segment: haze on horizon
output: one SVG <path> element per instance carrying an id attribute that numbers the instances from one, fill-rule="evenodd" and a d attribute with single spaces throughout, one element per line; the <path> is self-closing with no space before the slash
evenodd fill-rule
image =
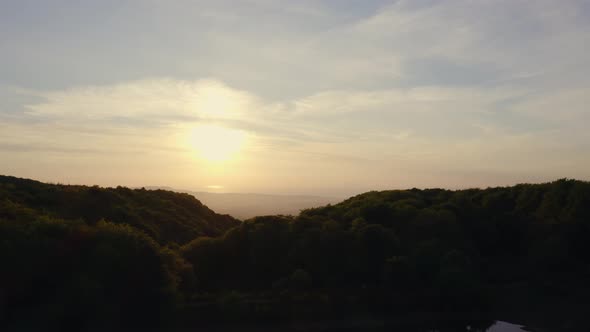
<path id="1" fill-rule="evenodd" d="M 564 177 L 590 180 L 590 1 L 432 1 L 428 0 L 396 1 L 263 1 L 53 1 L 7 0 L 0 5 L 0 173 L 59 183 L 140 186 L 166 186 L 198 191 L 281 193 L 344 196 L 371 190 L 414 187 L 459 188 L 545 181 Z"/>

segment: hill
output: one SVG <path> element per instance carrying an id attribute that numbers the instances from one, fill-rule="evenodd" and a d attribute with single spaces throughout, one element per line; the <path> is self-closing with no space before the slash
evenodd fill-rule
<path id="1" fill-rule="evenodd" d="M 590 183 L 564 179 L 555 182 L 540 184 L 523 184 L 510 187 L 459 190 L 417 189 L 370 192 L 352 197 L 338 204 L 305 210 L 296 217 L 259 217 L 246 221 L 219 238 L 195 240 L 180 249 L 184 258 L 201 269 L 194 271 L 204 290 L 217 291 L 230 289 L 258 293 L 263 291 L 292 292 L 292 303 L 282 310 L 288 312 L 295 310 L 301 315 L 368 312 L 389 315 L 422 312 L 441 312 L 446 315 L 469 312 L 472 316 L 492 311 L 543 325 L 561 324 L 568 320 L 583 322 L 588 313 L 584 304 L 590 297 L 587 281 L 590 276 Z M 260 300 L 245 298 L 236 301 L 245 307 Z M 215 263 L 232 262 L 220 269 Z M 278 300 L 271 307 L 280 313 Z M 300 292 L 315 294 L 302 298 Z M 246 310 L 246 317 L 257 314 Z"/>
<path id="2" fill-rule="evenodd" d="M 186 192 L 191 194 L 211 208 L 221 213 L 226 213 L 235 217 L 243 220 L 262 215 L 298 215 L 302 210 L 332 204 L 341 201 L 339 198 L 307 195 L 279 195 L 248 193 L 220 193 L 198 192 Z"/>
<path id="3" fill-rule="evenodd" d="M 0 177 L 0 259 L 4 267 L 0 279 L 0 324 L 20 330 L 105 330 L 113 327 L 192 328 L 207 323 L 259 323 L 373 317 L 386 322 L 415 321 L 424 324 L 413 331 L 437 330 L 446 331 L 464 330 L 467 325 L 482 332 L 500 315 L 533 325 L 571 332 L 587 327 L 590 268 L 590 183 L 565 179 L 543 184 L 523 184 L 511 187 L 461 190 L 427 189 L 396 190 L 364 193 L 336 204 L 304 210 L 298 216 L 262 216 L 239 222 L 231 217 L 216 214 L 189 195 L 160 190 L 54 185 L 10 177 Z M 441 317 L 445 326 L 427 319 Z"/>
<path id="4" fill-rule="evenodd" d="M 7 205 L 12 205 L 11 209 L 20 208 L 30 209 L 37 214 L 68 220 L 80 219 L 90 224 L 94 224 L 103 219 L 115 223 L 125 223 L 145 232 L 159 243 L 175 242 L 181 244 L 200 236 L 219 236 L 229 229 L 239 224 L 237 220 L 227 215 L 221 215 L 214 212 L 191 195 L 162 190 L 131 189 L 123 187 L 107 188 L 72 185 L 48 184 L 37 181 L 6 176 L 0 176 L 0 212 L 6 217 Z"/>
<path id="5" fill-rule="evenodd" d="M 268 215 L 298 215 L 302 210 L 336 203 L 342 200 L 341 198 L 309 195 L 280 195 L 253 193 L 218 193 L 181 190 L 165 187 L 145 187 L 151 189 L 162 189 L 186 193 L 193 195 L 200 201 L 212 209 L 220 213 L 227 214 L 239 219 L 244 220 L 257 216 Z"/>

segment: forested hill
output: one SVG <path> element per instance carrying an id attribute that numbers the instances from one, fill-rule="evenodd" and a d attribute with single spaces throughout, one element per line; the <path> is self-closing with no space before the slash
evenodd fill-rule
<path id="1" fill-rule="evenodd" d="M 331 218 L 344 223 L 350 223 L 356 220 L 391 227 L 401 227 L 400 223 L 419 223 L 425 220 L 435 221 L 443 219 L 468 222 L 475 225 L 485 219 L 504 220 L 504 223 L 512 223 L 516 219 L 526 219 L 526 221 L 544 224 L 562 224 L 590 219 L 590 182 L 562 179 L 551 183 L 533 184 L 521 184 L 509 187 L 499 187 L 483 189 L 450 190 L 438 189 L 421 189 L 373 191 L 354 196 L 337 204 L 303 211 L 302 216 Z"/>
<path id="2" fill-rule="evenodd" d="M 181 255 L 194 266 L 200 291 L 221 292 L 229 290 L 258 294 L 268 292 L 279 298 L 269 306 L 275 315 L 287 314 L 327 316 L 367 310 L 387 315 L 424 311 L 449 313 L 468 311 L 483 312 L 487 310 L 507 312 L 536 324 L 559 326 L 559 332 L 564 321 L 586 324 L 589 313 L 586 304 L 590 299 L 590 205 L 590 183 L 564 179 L 544 184 L 525 184 L 508 187 L 463 190 L 417 189 L 370 192 L 353 197 L 338 204 L 306 210 L 296 217 L 258 217 L 244 222 L 220 238 L 194 240 L 181 248 Z M 245 308 L 257 301 L 246 296 L 234 300 Z M 251 317 L 258 312 L 242 310 L 243 317 Z M 231 262 L 221 268 L 218 262 Z M 219 315 L 224 318 L 227 313 L 221 309 Z"/>
<path id="3" fill-rule="evenodd" d="M 129 189 L 125 187 L 107 188 L 72 185 L 46 184 L 37 181 L 7 176 L 0 176 L 0 217 L 8 218 L 18 210 L 26 209 L 35 214 L 67 220 L 81 219 L 88 224 L 95 224 L 102 219 L 115 223 L 126 223 L 145 232 L 160 244 L 172 242 L 182 244 L 199 236 L 219 236 L 230 228 L 240 224 L 237 220 L 227 215 L 221 215 L 214 212 L 191 195 L 162 190 Z"/>
<path id="4" fill-rule="evenodd" d="M 53 185 L 9 177 L 0 177 L 0 260 L 4 266 L 0 278 L 0 326 L 15 330 L 98 331 L 124 327 L 136 330 L 183 328 L 195 329 L 205 323 L 297 321 L 355 317 L 375 317 L 391 321 L 403 315 L 412 315 L 421 323 L 420 313 L 434 313 L 444 318 L 470 312 L 482 322 L 460 322 L 443 330 L 436 324 L 412 331 L 464 331 L 467 325 L 484 332 L 497 312 L 534 324 L 555 327 L 555 331 L 588 331 L 590 310 L 590 182 L 562 180 L 544 184 L 524 184 L 511 187 L 452 191 L 439 189 L 368 192 L 334 205 L 305 210 L 298 216 L 260 216 L 242 222 L 214 213 L 190 195 L 159 190 Z"/>
<path id="5" fill-rule="evenodd" d="M 430 275 L 439 274 L 440 263 L 446 253 L 460 253 L 468 258 L 473 267 L 477 266 L 478 273 L 488 282 L 521 281 L 530 282 L 534 279 L 547 281 L 558 279 L 565 281 L 572 277 L 589 277 L 590 269 L 590 182 L 562 179 L 551 183 L 535 184 L 521 184 L 516 186 L 452 191 L 443 189 L 374 191 L 352 197 L 338 204 L 302 211 L 299 220 L 313 220 L 334 223 L 340 229 L 360 229 L 378 226 L 380 230 L 393 232 L 400 248 L 396 255 L 403 256 L 415 262 L 425 259 Z"/>

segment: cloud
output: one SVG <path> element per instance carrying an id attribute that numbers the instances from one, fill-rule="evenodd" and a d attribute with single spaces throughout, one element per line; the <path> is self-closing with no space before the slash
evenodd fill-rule
<path id="1" fill-rule="evenodd" d="M 257 102 L 253 96 L 230 88 L 218 81 L 212 80 L 200 80 L 192 82 L 168 79 L 150 79 L 123 83 L 114 85 L 81 87 L 61 91 L 39 92 L 38 96 L 44 98 L 45 102 L 27 105 L 28 114 L 35 116 L 56 117 L 65 117 L 71 120 L 79 119 L 84 121 L 106 119 L 118 119 L 148 117 L 164 121 L 185 118 L 203 119 L 212 118 L 218 119 L 231 118 L 238 116 L 247 109 L 255 108 Z"/>
<path id="2" fill-rule="evenodd" d="M 344 5 L 339 2 L 301 2 L 256 0 L 237 4 L 229 1 L 189 3 L 145 2 L 129 3 L 114 13 L 104 4 L 85 9 L 70 5 L 67 16 L 39 28 L 33 14 L 17 6 L 1 12 L 14 14 L 16 19 L 0 20 L 3 54 L 0 64 L 0 151 L 5 164 L 20 150 L 21 166 L 50 155 L 56 166 L 62 159 L 74 164 L 76 155 L 103 166 L 113 162 L 145 165 L 152 177 L 163 164 L 178 177 L 194 168 L 206 172 L 201 184 L 229 182 L 220 178 L 234 173 L 211 170 L 191 159 L 185 136 L 197 125 L 210 124 L 242 130 L 251 137 L 240 161 L 240 181 L 297 185 L 296 177 L 337 187 L 337 175 L 348 179 L 350 186 L 406 183 L 414 185 L 411 180 L 450 184 L 466 173 L 465 183 L 484 183 L 477 179 L 516 179 L 529 173 L 537 177 L 588 177 L 588 134 L 590 82 L 590 23 L 582 1 L 403 1 L 370 1 Z M 78 24 L 89 11 L 96 12 L 89 24 Z M 49 7 L 50 13 L 60 13 L 59 5 Z"/>
<path id="3" fill-rule="evenodd" d="M 34 156 L 48 162 L 68 161 L 75 165 L 84 159 L 98 166 L 142 163 L 146 169 L 143 175 L 155 176 L 163 161 L 167 161 L 166 170 L 178 173 L 191 163 L 190 130 L 203 123 L 239 129 L 251 137 L 239 160 L 242 177 L 288 184 L 278 179 L 290 172 L 310 181 L 319 182 L 313 172 L 324 174 L 332 168 L 340 169 L 333 176 L 351 177 L 350 186 L 365 184 L 379 187 L 381 178 L 405 183 L 401 174 L 430 181 L 446 178 L 450 186 L 460 173 L 471 174 L 464 182 L 479 185 L 478 173 L 488 179 L 517 179 L 519 174 L 530 179 L 558 176 L 582 177 L 590 160 L 583 154 L 585 131 L 579 124 L 588 114 L 583 107 L 587 101 L 585 90 L 531 97 L 526 90 L 501 88 L 491 89 L 431 86 L 370 91 L 339 90 L 327 91 L 301 98 L 278 102 L 267 100 L 250 92 L 236 89 L 216 80 L 187 81 L 170 79 L 148 79 L 110 85 L 51 91 L 30 92 L 38 101 L 26 105 L 20 119 L 3 122 L 0 126 L 0 155 Z M 508 126 L 497 119 L 519 114 L 522 122 L 544 121 L 545 127 Z M 560 105 L 572 105 L 567 117 L 551 110 Z M 209 175 L 207 182 L 226 180 L 220 176 Z M 329 179 L 325 185 L 336 186 L 336 179 Z M 255 174 L 260 169 L 265 175 Z M 395 176 L 386 170 L 395 170 Z"/>
<path id="4" fill-rule="evenodd" d="M 435 86 L 431 87 L 403 88 L 371 91 L 327 91 L 303 98 L 295 102 L 296 110 L 302 112 L 336 113 L 343 112 L 373 111 L 387 109 L 391 112 L 445 112 L 462 111 L 483 112 L 493 103 L 518 96 L 522 92 L 514 89 L 494 89 L 487 91 L 471 88 L 453 88 Z"/>
<path id="5" fill-rule="evenodd" d="M 540 94 L 531 96 L 522 102 L 515 105 L 515 111 L 543 118 L 556 124 L 575 123 L 581 120 L 589 119 L 590 115 L 590 111 L 587 106 L 590 105 L 590 87 L 580 87 L 576 89 L 559 90 L 549 94 Z"/>

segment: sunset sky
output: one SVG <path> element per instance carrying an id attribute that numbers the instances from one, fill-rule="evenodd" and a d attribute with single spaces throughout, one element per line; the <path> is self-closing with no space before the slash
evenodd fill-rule
<path id="1" fill-rule="evenodd" d="M 370 190 L 416 187 L 466 188 L 553 180 L 566 177 L 590 181 L 590 1 L 519 0 L 493 1 L 355 1 L 351 0 L 315 1 L 268 0 L 220 1 L 130 1 L 0 0 L 0 173 L 58 183 L 140 186 L 167 186 L 188 190 L 332 195 L 345 196 Z"/>

